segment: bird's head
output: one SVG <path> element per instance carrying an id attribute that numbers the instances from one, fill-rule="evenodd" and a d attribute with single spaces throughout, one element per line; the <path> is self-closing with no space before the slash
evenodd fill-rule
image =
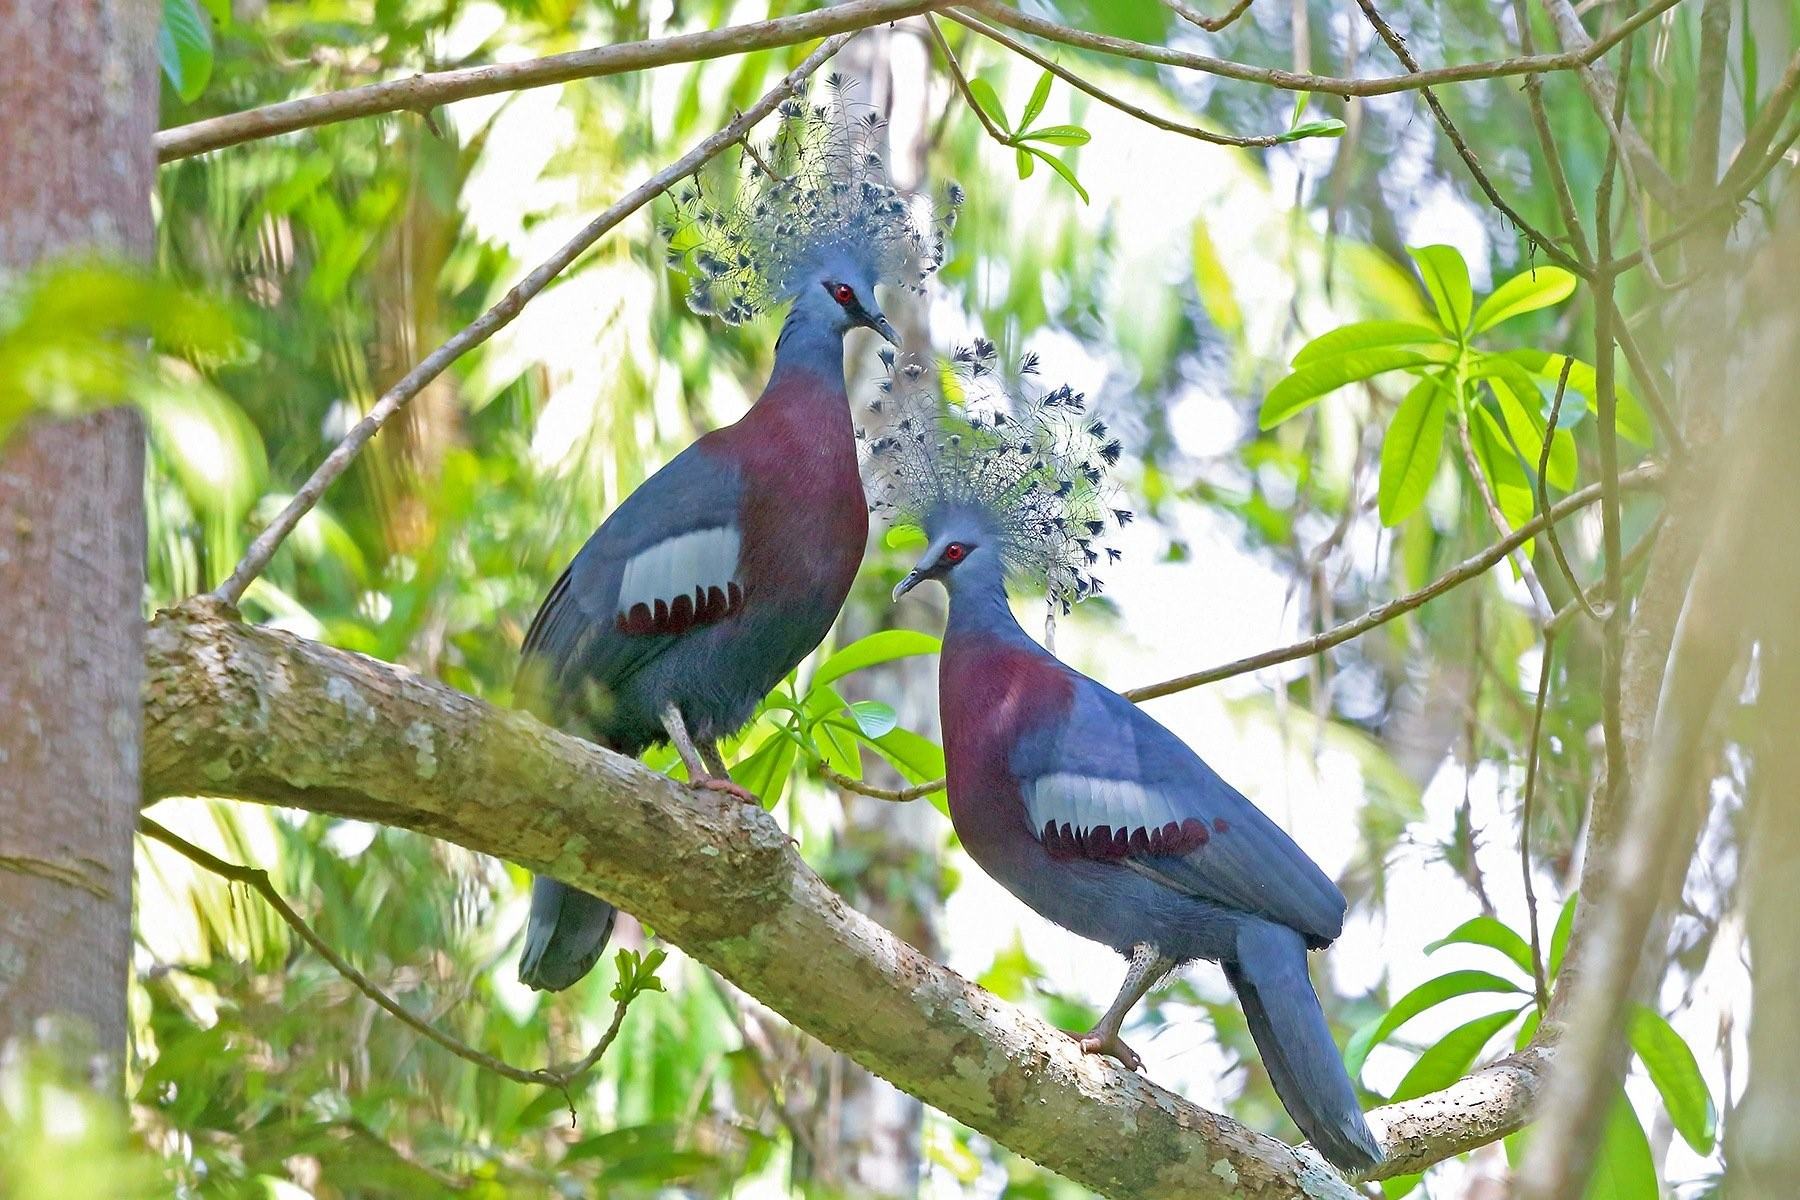
<path id="1" fill-rule="evenodd" d="M 1003 549 L 1005 534 L 989 513 L 977 507 L 954 505 L 937 509 L 924 521 L 929 544 L 915 566 L 898 584 L 891 595 L 895 601 L 922 582 L 934 579 L 950 589 L 954 573 L 956 585 L 982 577 L 992 577 L 1003 582 L 1006 568 Z"/>
<path id="2" fill-rule="evenodd" d="M 840 334 L 858 327 L 871 329 L 894 346 L 899 347 L 902 339 L 882 312 L 875 296 L 876 273 L 866 265 L 855 262 L 849 255 L 829 257 L 808 274 L 809 278 L 795 296 L 793 316 Z"/>

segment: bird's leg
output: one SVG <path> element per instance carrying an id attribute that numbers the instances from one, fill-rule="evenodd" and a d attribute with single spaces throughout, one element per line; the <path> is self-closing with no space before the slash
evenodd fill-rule
<path id="1" fill-rule="evenodd" d="M 715 741 L 704 741 L 696 744 L 700 755 L 709 773 L 716 778 L 729 778 L 730 772 L 722 757 Z"/>
<path id="2" fill-rule="evenodd" d="M 663 726 L 687 770 L 690 783 L 697 788 L 722 792 L 745 802 L 761 805 L 757 797 L 734 783 L 719 762 L 716 774 L 710 764 L 705 761 L 690 734 L 678 707 L 672 702 L 664 705 L 660 715 Z M 718 762 L 717 749 L 709 741 L 708 748 L 713 761 Z"/>
<path id="3" fill-rule="evenodd" d="M 1175 966 L 1175 961 L 1162 955 L 1153 943 L 1139 942 L 1133 946 L 1127 975 L 1117 996 L 1101 1020 L 1089 1032 L 1076 1036 L 1083 1053 L 1108 1055 L 1117 1059 L 1127 1068 L 1136 1071 L 1142 1069 L 1142 1059 L 1117 1036 L 1126 1017 L 1135 1004 Z"/>

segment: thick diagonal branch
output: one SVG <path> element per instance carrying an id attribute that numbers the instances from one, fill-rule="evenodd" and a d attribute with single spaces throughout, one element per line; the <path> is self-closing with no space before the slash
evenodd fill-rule
<path id="1" fill-rule="evenodd" d="M 935 1107 L 1081 1184 L 1113 1197 L 1310 1197 L 1350 1200 L 1356 1194 L 1316 1158 L 1204 1110 L 1107 1061 L 1080 1054 L 1072 1040 L 932 962 L 847 906 L 797 858 L 781 829 L 761 811 L 684 787 L 637 764 L 389 665 L 232 620 L 222 607 L 203 600 L 158 618 L 147 633 L 146 795 L 205 794 L 255 800 L 408 828 L 502 857 L 598 893 L 645 918 L 663 935 L 805 1030 Z M 1376 1113 L 1396 1163 L 1413 1170 L 1517 1128 L 1527 1117 L 1543 1058 L 1535 1053 L 1489 1068 L 1443 1092 Z"/>

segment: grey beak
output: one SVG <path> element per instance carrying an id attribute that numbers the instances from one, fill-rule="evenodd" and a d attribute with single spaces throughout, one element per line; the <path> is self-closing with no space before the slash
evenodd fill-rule
<path id="1" fill-rule="evenodd" d="M 915 569 L 907 574 L 896 586 L 892 593 L 892 600 L 896 602 L 905 594 L 918 584 L 924 577 L 920 570 Z"/>
<path id="2" fill-rule="evenodd" d="M 880 314 L 873 314 L 870 319 L 870 327 L 882 337 L 896 348 L 901 346 L 901 337 L 885 316 Z"/>

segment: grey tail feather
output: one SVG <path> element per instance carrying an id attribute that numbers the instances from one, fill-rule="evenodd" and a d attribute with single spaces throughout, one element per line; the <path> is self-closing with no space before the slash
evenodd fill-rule
<path id="1" fill-rule="evenodd" d="M 1242 926 L 1237 937 L 1238 961 L 1223 964 L 1248 1021 L 1249 1029 L 1280 1099 L 1306 1138 L 1333 1165 L 1344 1171 L 1365 1171 L 1381 1161 L 1383 1154 L 1368 1126 L 1308 975 L 1305 943 L 1297 930 L 1265 921 L 1251 921 Z"/>
<path id="2" fill-rule="evenodd" d="M 546 876 L 533 876 L 531 908 L 519 968 L 520 981 L 537 990 L 560 991 L 574 984 L 594 966 L 609 940 L 618 911 L 607 902 Z"/>

